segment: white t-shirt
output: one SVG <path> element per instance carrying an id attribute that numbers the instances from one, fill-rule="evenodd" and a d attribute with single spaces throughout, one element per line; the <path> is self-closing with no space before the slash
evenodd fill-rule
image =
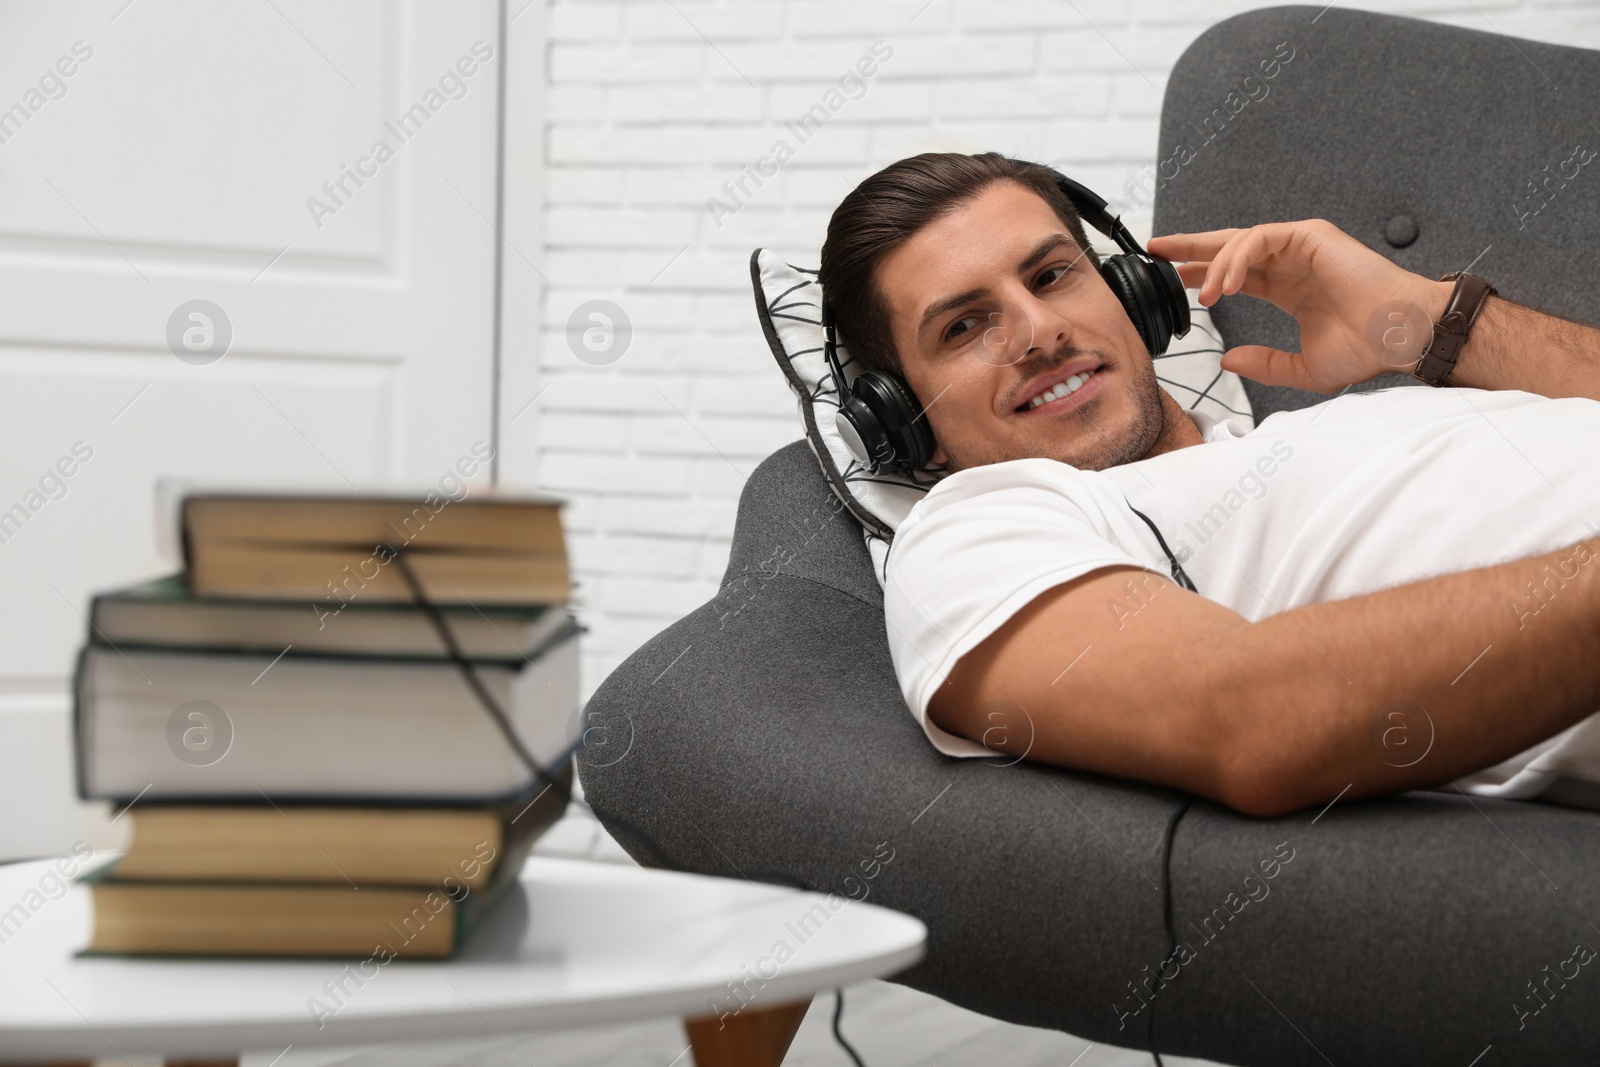
<path id="1" fill-rule="evenodd" d="M 893 661 L 906 701 L 936 748 L 951 756 L 993 755 L 979 744 L 944 731 L 927 719 L 927 704 L 958 660 L 1046 590 L 1107 565 L 1132 565 L 1170 577 L 1171 564 L 1135 508 L 1152 520 L 1200 593 L 1254 621 L 1304 605 L 1352 597 L 1417 580 L 1549 552 L 1600 532 L 1600 402 L 1578 398 L 1553 400 L 1525 392 L 1409 386 L 1343 396 L 1300 410 L 1274 413 L 1247 433 L 1236 422 L 1191 413 L 1206 443 L 1096 472 L 1045 458 L 1016 460 L 959 471 L 942 480 L 915 506 L 897 532 L 887 563 L 885 613 Z M 1511 797 L 1534 797 L 1561 773 L 1600 781 L 1600 717 L 1589 718 L 1544 743 L 1459 783 L 1473 793 Z M 1523 620 L 1522 639 L 1537 640 L 1537 599 L 1531 590 L 1524 602 L 1504 606 L 1508 621 Z M 1064 662 L 1077 652 L 1071 635 L 1062 635 Z"/>

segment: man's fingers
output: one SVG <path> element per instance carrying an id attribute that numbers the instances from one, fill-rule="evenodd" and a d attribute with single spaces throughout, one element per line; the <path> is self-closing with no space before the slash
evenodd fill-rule
<path id="1" fill-rule="evenodd" d="M 1151 239 L 1147 247 L 1154 254 L 1178 263 L 1179 276 L 1187 288 L 1198 288 L 1197 298 L 1203 306 L 1211 306 L 1222 297 L 1245 289 L 1247 281 L 1259 284 L 1259 277 L 1251 274 L 1259 262 L 1283 248 L 1294 235 L 1294 227 L 1284 222 L 1190 234 L 1175 234 Z"/>
<path id="2" fill-rule="evenodd" d="M 1247 283 L 1255 281 L 1258 290 L 1265 276 L 1264 266 L 1270 258 L 1286 250 L 1297 234 L 1295 227 L 1287 223 L 1262 224 L 1237 232 L 1214 257 L 1198 295 L 1202 303 L 1208 306 L 1223 296 L 1247 290 Z"/>
<path id="3" fill-rule="evenodd" d="M 1252 265 L 1245 273 L 1243 283 L 1226 286 L 1226 292 L 1219 292 L 1218 296 L 1241 292 L 1252 297 L 1267 298 L 1268 285 L 1265 268 Z M 1211 261 L 1195 261 L 1176 265 L 1179 277 L 1186 289 L 1199 290 L 1205 282 L 1212 266 Z M 1217 301 L 1201 299 L 1197 296 L 1203 306 L 1210 307 Z"/>
<path id="4" fill-rule="evenodd" d="M 1181 233 L 1150 238 L 1146 248 L 1153 254 L 1174 262 L 1212 259 L 1231 237 L 1240 231 L 1236 228 L 1198 233 Z"/>
<path id="5" fill-rule="evenodd" d="M 1321 391 L 1309 383 L 1303 355 L 1256 345 L 1247 345 L 1229 349 L 1221 359 L 1222 368 L 1265 385 L 1286 386 Z"/>
<path id="6" fill-rule="evenodd" d="M 1222 297 L 1237 291 L 1233 283 L 1236 275 L 1240 275 L 1251 266 L 1248 250 L 1252 242 L 1256 240 L 1259 226 L 1247 229 L 1237 230 L 1212 259 L 1197 295 L 1203 305 L 1209 307 Z"/>
<path id="7" fill-rule="evenodd" d="M 1228 295 L 1227 283 L 1241 254 L 1241 250 L 1250 240 L 1255 228 L 1237 231 L 1214 256 L 1208 268 L 1205 280 L 1196 295 L 1203 305 L 1209 307 L 1224 295 Z"/>
<path id="8" fill-rule="evenodd" d="M 1147 244 L 1148 252 L 1173 262 L 1214 261 L 1226 246 L 1237 241 L 1242 236 L 1260 231 L 1293 234 L 1293 223 L 1268 223 L 1246 228 L 1232 228 L 1196 233 L 1183 233 L 1152 237 Z"/>

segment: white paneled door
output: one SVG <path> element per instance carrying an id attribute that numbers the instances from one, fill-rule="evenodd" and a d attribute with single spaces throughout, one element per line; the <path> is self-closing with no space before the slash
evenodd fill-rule
<path id="1" fill-rule="evenodd" d="M 492 433 L 500 10 L 494 0 L 433 2 L 278 0 L 109 0 L 103 3 L 0 3 L 0 626 L 0 858 L 64 852 L 91 822 L 71 798 L 68 682 L 91 594 L 175 569 L 160 552 L 155 486 L 160 479 L 374 488 L 439 482 Z"/>

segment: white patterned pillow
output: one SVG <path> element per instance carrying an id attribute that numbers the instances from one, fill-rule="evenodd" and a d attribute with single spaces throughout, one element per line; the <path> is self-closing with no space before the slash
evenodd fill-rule
<path id="1" fill-rule="evenodd" d="M 823 353 L 823 336 L 820 324 L 820 290 L 814 269 L 794 267 L 769 250 L 757 249 L 751 256 L 751 273 L 759 316 L 768 344 L 797 398 L 806 436 L 833 491 L 861 524 L 880 584 L 893 533 L 918 500 L 946 473 L 932 466 L 908 476 L 887 474 L 871 475 L 856 461 L 834 426 L 839 396 Z M 1248 397 L 1238 376 L 1221 368 L 1222 343 L 1206 309 L 1191 301 L 1191 329 L 1185 337 L 1174 339 L 1166 353 L 1156 361 L 1158 382 L 1185 408 L 1198 410 L 1219 419 L 1231 418 L 1248 429 L 1254 427 Z M 842 344 L 838 352 L 845 374 L 852 379 L 859 369 Z"/>

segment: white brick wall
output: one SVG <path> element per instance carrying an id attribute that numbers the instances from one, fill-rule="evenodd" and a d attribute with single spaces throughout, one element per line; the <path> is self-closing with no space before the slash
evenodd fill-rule
<path id="1" fill-rule="evenodd" d="M 642 0 L 625 3 L 552 0 L 545 9 L 548 67 L 541 264 L 551 283 L 545 294 L 539 362 L 546 390 L 535 404 L 538 481 L 574 498 L 569 514 L 583 617 L 591 628 L 585 671 L 586 693 L 641 642 L 712 595 L 726 560 L 739 486 L 763 456 L 801 434 L 793 403 L 768 354 L 754 315 L 746 262 L 753 247 L 770 246 L 795 262 L 813 265 L 831 206 L 862 177 L 898 158 L 924 150 L 999 150 L 1054 163 L 1110 198 L 1153 163 L 1162 90 L 1173 61 L 1207 25 L 1260 4 L 1187 0 Z M 1402 0 L 1382 9 L 1522 37 L 1600 48 L 1600 14 L 1592 0 Z M 716 225 L 705 203 L 761 156 L 879 38 L 894 48 L 859 100 L 851 100 L 731 217 Z M 623 306 L 636 332 L 623 359 L 607 367 L 585 366 L 567 348 L 564 327 L 574 307 L 596 297 Z"/>

